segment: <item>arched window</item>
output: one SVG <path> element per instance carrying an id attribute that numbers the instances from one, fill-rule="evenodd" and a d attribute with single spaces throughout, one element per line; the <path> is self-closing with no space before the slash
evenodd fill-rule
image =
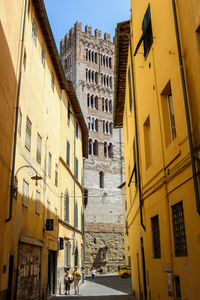
<path id="1" fill-rule="evenodd" d="M 105 87 L 106 85 L 106 75 L 104 75 L 104 82 L 103 83 Z"/>
<path id="2" fill-rule="evenodd" d="M 95 62 L 97 65 L 97 52 L 95 52 Z"/>
<path id="3" fill-rule="evenodd" d="M 112 77 L 110 77 L 110 88 L 112 88 Z"/>
<path id="4" fill-rule="evenodd" d="M 105 102 L 105 111 L 108 112 L 108 99 L 106 99 Z"/>
<path id="5" fill-rule="evenodd" d="M 105 54 L 103 57 L 103 64 L 105 67 Z"/>
<path id="6" fill-rule="evenodd" d="M 109 68 L 112 68 L 112 60 L 110 56 L 109 61 Z"/>
<path id="7" fill-rule="evenodd" d="M 86 81 L 88 81 L 88 69 L 86 69 Z"/>
<path id="8" fill-rule="evenodd" d="M 103 85 L 104 80 L 103 73 L 101 73 L 101 84 Z"/>
<path id="9" fill-rule="evenodd" d="M 103 55 L 101 53 L 101 66 L 103 63 Z"/>
<path id="10" fill-rule="evenodd" d="M 74 215 L 74 227 L 78 228 L 78 207 L 77 200 L 75 200 L 75 206 L 74 210 L 75 208 Z"/>
<path id="11" fill-rule="evenodd" d="M 89 70 L 88 73 L 88 78 L 90 82 L 91 79 L 91 70 Z"/>
<path id="12" fill-rule="evenodd" d="M 108 157 L 111 158 L 113 157 L 113 147 L 112 143 L 109 143 L 108 148 Z"/>
<path id="13" fill-rule="evenodd" d="M 106 80 L 106 84 L 108 88 L 109 86 L 109 76 L 107 76 Z"/>
<path id="14" fill-rule="evenodd" d="M 91 118 L 91 124 L 90 129 L 93 130 L 94 130 L 94 118 Z"/>
<path id="15" fill-rule="evenodd" d="M 95 107 L 94 106 L 94 95 L 91 95 L 91 108 Z"/>
<path id="16" fill-rule="evenodd" d="M 99 110 L 98 109 L 98 96 L 95 96 L 95 109 Z"/>
<path id="17" fill-rule="evenodd" d="M 95 125 L 95 129 L 98 133 L 98 119 L 96 119 Z"/>
<path id="18" fill-rule="evenodd" d="M 93 155 L 93 143 L 92 139 L 89 139 L 89 155 Z"/>
<path id="19" fill-rule="evenodd" d="M 92 82 L 94 82 L 94 71 L 92 71 Z"/>
<path id="20" fill-rule="evenodd" d="M 109 112 L 112 113 L 112 100 L 110 100 L 109 103 Z"/>
<path id="21" fill-rule="evenodd" d="M 88 61 L 88 49 L 86 49 L 86 61 Z"/>
<path id="22" fill-rule="evenodd" d="M 104 142 L 104 157 L 107 157 L 107 142 Z"/>
<path id="23" fill-rule="evenodd" d="M 109 134 L 108 133 L 109 125 L 107 120 L 106 124 L 105 133 Z"/>
<path id="24" fill-rule="evenodd" d="M 113 126 L 111 122 L 110 121 L 109 126 L 109 132 L 112 136 Z"/>
<path id="25" fill-rule="evenodd" d="M 88 92 L 87 97 L 87 106 L 90 107 L 90 94 Z"/>
<path id="26" fill-rule="evenodd" d="M 96 139 L 94 142 L 94 150 L 93 148 L 94 152 L 94 156 L 95 154 L 97 157 L 98 153 L 98 142 Z"/>
<path id="27" fill-rule="evenodd" d="M 101 170 L 99 174 L 100 180 L 100 188 L 104 188 L 104 172 L 102 171 Z"/>
<path id="28" fill-rule="evenodd" d="M 94 52 L 92 50 L 92 62 L 94 62 Z"/>
<path id="29" fill-rule="evenodd" d="M 104 106 L 105 102 L 105 100 L 106 99 L 102 98 L 102 111 L 106 110 L 105 109 L 105 104 Z"/>
<path id="30" fill-rule="evenodd" d="M 90 131 L 90 127 L 91 119 L 92 118 L 88 117 L 88 128 Z"/>
<path id="31" fill-rule="evenodd" d="M 64 221 L 69 223 L 69 196 L 67 192 L 65 193 L 64 202 Z"/>
<path id="32" fill-rule="evenodd" d="M 91 61 L 91 50 L 89 50 L 89 61 Z"/>
<path id="33" fill-rule="evenodd" d="M 98 72 L 95 72 L 95 83 L 98 84 Z"/>
<path id="34" fill-rule="evenodd" d="M 105 121 L 103 119 L 103 133 L 105 133 Z"/>
<path id="35" fill-rule="evenodd" d="M 110 66 L 109 65 L 108 57 L 106 57 L 106 67 Z"/>

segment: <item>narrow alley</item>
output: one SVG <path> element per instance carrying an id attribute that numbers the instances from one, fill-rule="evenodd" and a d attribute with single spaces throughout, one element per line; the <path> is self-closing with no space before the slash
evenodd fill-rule
<path id="1" fill-rule="evenodd" d="M 121 300 L 136 300 L 136 298 L 132 294 L 131 282 L 131 278 L 123 279 L 117 276 L 100 276 L 102 277 L 97 277 L 94 281 L 90 278 L 86 278 L 83 285 L 82 283 L 80 286 L 80 291 L 78 296 L 74 294 L 74 290 L 72 285 L 70 297 L 69 295 L 63 295 L 64 292 L 62 292 L 62 295 L 55 295 L 48 298 L 48 300 L 52 300 L 57 299 L 61 300 L 64 299 L 74 299 L 75 296 L 77 300 L 78 299 L 94 299 Z"/>

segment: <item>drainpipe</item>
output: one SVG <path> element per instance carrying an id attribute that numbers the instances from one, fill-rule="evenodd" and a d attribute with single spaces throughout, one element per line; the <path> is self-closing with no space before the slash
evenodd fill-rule
<path id="1" fill-rule="evenodd" d="M 21 85 L 22 69 L 22 61 L 24 49 L 24 44 L 25 28 L 26 18 L 27 4 L 28 0 L 25 0 L 24 16 L 23 21 L 23 25 L 21 43 L 21 51 L 20 56 L 19 73 L 17 90 L 16 109 L 15 118 L 15 124 L 13 140 L 13 145 L 12 164 L 11 175 L 10 194 L 10 201 L 9 212 L 9 216 L 5 221 L 5 222 L 9 222 L 12 218 L 12 213 L 13 199 L 14 179 L 15 166 L 16 150 L 17 133 L 18 119 L 19 104 L 20 92 Z"/>
<path id="2" fill-rule="evenodd" d="M 191 126 L 189 110 L 188 102 L 188 98 L 187 94 L 186 85 L 185 75 L 182 57 L 181 47 L 179 31 L 178 26 L 177 14 L 175 0 L 172 0 L 173 13 L 174 17 L 175 29 L 177 44 L 179 61 L 180 69 L 182 84 L 182 88 L 183 92 L 185 109 L 186 119 L 188 134 L 190 151 L 191 163 L 192 164 L 193 180 L 195 193 L 196 203 L 196 208 L 199 215 L 200 215 L 200 205 L 199 190 L 197 178 L 197 174 L 195 160 L 194 149 L 192 137 L 192 133 Z"/>
<path id="3" fill-rule="evenodd" d="M 140 223 L 145 232 L 146 230 L 143 220 L 143 214 L 142 210 L 143 202 L 141 189 L 141 185 L 140 168 L 139 152 L 138 137 L 138 129 L 137 120 L 136 105 L 135 88 L 134 76 L 133 65 L 133 58 L 131 42 L 131 36 L 129 36 L 130 45 L 131 59 L 131 66 L 132 76 L 133 90 L 133 94 L 134 112 L 135 130 L 136 149 L 136 153 L 138 169 L 138 180 L 139 194 L 140 212 Z"/>

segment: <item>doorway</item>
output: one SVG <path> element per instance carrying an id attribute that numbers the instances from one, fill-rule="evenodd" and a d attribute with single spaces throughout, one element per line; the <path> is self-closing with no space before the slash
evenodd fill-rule
<path id="1" fill-rule="evenodd" d="M 6 300 L 11 300 L 12 298 L 12 294 L 13 278 L 13 269 L 14 257 L 15 256 L 11 255 L 9 257 L 9 267 L 8 282 L 8 288 Z"/>
<path id="2" fill-rule="evenodd" d="M 143 280 L 144 297 L 145 300 L 147 300 L 147 290 L 146 275 L 146 270 L 145 259 L 144 244 L 143 237 L 140 238 L 141 246 L 141 250 L 142 264 Z"/>
<path id="3" fill-rule="evenodd" d="M 55 288 L 55 275 L 56 259 L 56 252 L 54 251 L 49 250 L 48 259 L 48 294 L 51 295 L 49 294 L 54 294 Z"/>

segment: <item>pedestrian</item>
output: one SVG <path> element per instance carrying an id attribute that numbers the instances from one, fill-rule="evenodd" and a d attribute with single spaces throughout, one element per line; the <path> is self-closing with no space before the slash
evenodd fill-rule
<path id="1" fill-rule="evenodd" d="M 92 275 L 92 279 L 95 280 L 95 276 L 96 270 L 95 271 L 94 267 L 92 267 L 92 272 L 91 270 Z"/>
<path id="2" fill-rule="evenodd" d="M 74 285 L 75 295 L 78 295 L 79 293 L 79 282 L 81 278 L 80 271 L 79 271 L 77 266 L 75 266 L 75 268 L 72 274 L 73 276 L 74 281 Z"/>
<path id="3" fill-rule="evenodd" d="M 69 272 L 69 270 L 66 270 L 66 273 L 64 277 L 65 290 L 65 292 L 66 290 L 65 295 L 70 295 L 70 286 L 73 281 L 72 277 Z"/>

